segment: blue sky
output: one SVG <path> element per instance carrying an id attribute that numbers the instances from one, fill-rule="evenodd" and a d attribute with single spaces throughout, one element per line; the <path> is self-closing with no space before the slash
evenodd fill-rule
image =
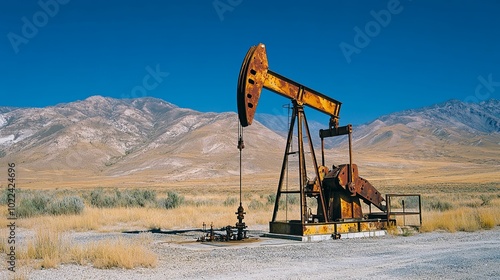
<path id="1" fill-rule="evenodd" d="M 430 105 L 452 99 L 480 101 L 489 98 L 498 98 L 500 91 L 500 1 L 427 1 L 423 0 L 355 1 L 262 1 L 258 0 L 114 1 L 67 0 L 15 1 L 9 0 L 0 2 L 0 106 L 40 107 L 80 100 L 96 94 L 118 98 L 149 96 L 160 98 L 180 106 L 202 111 L 236 111 L 236 82 L 242 59 L 250 46 L 261 42 L 266 43 L 270 69 L 342 102 L 341 124 L 368 122 L 383 114 Z M 257 111 L 262 113 L 285 114 L 281 106 L 289 101 L 264 90 Z M 308 117 L 328 123 L 328 118 L 308 110 Z"/>

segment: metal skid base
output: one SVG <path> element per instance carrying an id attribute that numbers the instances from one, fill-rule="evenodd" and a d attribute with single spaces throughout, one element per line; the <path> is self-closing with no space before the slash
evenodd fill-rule
<path id="1" fill-rule="evenodd" d="M 263 235 L 264 237 L 284 239 L 291 240 L 306 242 L 316 242 L 328 240 L 334 239 L 333 238 L 332 234 L 324 234 L 312 235 L 302 236 L 282 234 L 272 233 L 267 233 Z M 383 236 L 387 234 L 387 230 L 373 230 L 375 231 L 362 232 L 358 232 L 346 233 L 338 234 L 336 238 L 339 239 L 364 238 L 373 237 L 378 237 Z"/>
<path id="2" fill-rule="evenodd" d="M 303 224 L 299 221 L 277 221 L 269 223 L 270 234 L 279 234 L 305 237 L 309 236 L 324 235 L 336 238 L 342 238 L 342 234 L 345 238 L 354 233 L 368 233 L 368 238 L 371 232 L 380 231 L 383 229 L 387 228 L 388 220 L 380 219 L 351 219 L 351 220 L 323 223 L 305 223 Z M 366 234 L 362 234 L 358 237 L 365 237 Z"/>

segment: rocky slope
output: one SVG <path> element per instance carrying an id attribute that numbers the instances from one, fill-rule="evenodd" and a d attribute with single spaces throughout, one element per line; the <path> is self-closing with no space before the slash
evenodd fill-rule
<path id="1" fill-rule="evenodd" d="M 481 103 L 465 103 L 457 100 L 453 100 L 427 107 L 399 112 L 383 116 L 369 123 L 354 127 L 353 140 L 353 148 L 354 162 L 359 165 L 361 174 L 367 178 L 379 180 L 389 184 L 428 182 L 496 182 L 500 181 L 500 101 L 492 99 Z M 344 163 L 348 161 L 348 144 L 347 137 L 326 140 L 327 153 L 326 165 Z M 283 136 L 286 126 L 286 117 L 266 115 L 262 115 L 257 118 L 270 128 L 278 130 Z M 311 134 L 316 147 L 320 148 L 317 130 L 325 127 L 310 121 Z"/>
<path id="2" fill-rule="evenodd" d="M 500 142 L 500 101 L 492 99 L 481 103 L 465 103 L 457 100 L 453 100 L 427 107 L 399 112 L 383 116 L 367 124 L 354 127 L 353 139 L 354 148 L 360 150 L 383 151 L 390 149 L 396 152 L 420 151 L 425 155 L 434 156 L 424 152 L 428 150 L 434 150 L 446 145 L 460 145 L 464 147 L 476 146 L 481 147 L 496 147 Z M 256 119 L 266 126 L 282 135 L 286 135 L 288 121 L 286 116 L 276 116 L 265 114 L 259 114 Z M 347 137 L 340 137 L 336 139 L 328 139 L 327 147 L 332 148 L 339 147 L 343 149 L 347 146 Z M 325 129 L 325 125 L 312 121 L 309 124 L 314 143 L 319 147 L 319 139 L 316 135 L 319 129 Z"/>
<path id="3" fill-rule="evenodd" d="M 82 176 L 108 176 L 139 175 L 145 172 L 156 172 L 162 180 L 182 180 L 188 178 L 218 177 L 237 174 L 239 163 L 237 144 L 237 118 L 235 113 L 203 113 L 179 107 L 159 99 L 149 98 L 122 100 L 93 96 L 85 100 L 43 108 L 27 108 L 3 109 L 0 115 L 0 154 L 3 161 L 15 161 L 27 170 L 35 170 L 39 175 L 53 172 L 69 176 L 76 173 Z M 274 159 L 274 153 L 284 145 L 282 137 L 257 123 L 245 134 L 246 145 L 252 149 L 245 149 L 245 172 L 252 173 L 271 168 L 280 159 Z"/>
<path id="4" fill-rule="evenodd" d="M 203 113 L 179 107 L 165 101 L 153 98 L 117 99 L 94 96 L 80 101 L 43 108 L 20 108 L 0 107 L 0 163 L 16 162 L 23 172 L 22 176 L 30 183 L 57 179 L 66 183 L 74 181 L 85 185 L 85 180 L 112 180 L 124 182 L 133 177 L 142 182 L 156 183 L 194 179 L 200 180 L 235 176 L 239 175 L 239 153 L 237 147 L 237 117 L 235 113 Z M 419 109 L 405 111 L 383 116 L 372 122 L 354 128 L 354 154 L 358 163 L 374 175 L 382 173 L 394 173 L 394 169 L 435 171 L 445 174 L 452 169 L 463 168 L 471 167 L 472 172 L 481 169 L 495 177 L 500 163 L 500 101 L 494 100 L 473 104 L 454 100 Z M 267 115 L 260 115 L 256 118 L 263 123 L 256 122 L 245 130 L 245 142 L 243 172 L 247 174 L 277 174 L 280 170 L 287 123 L 286 117 Z M 328 140 L 327 162 L 345 161 L 347 157 L 347 141 L 345 137 Z M 318 123 L 310 122 L 311 135 L 317 135 L 317 130 L 325 127 Z M 315 147 L 319 147 L 317 138 Z"/>

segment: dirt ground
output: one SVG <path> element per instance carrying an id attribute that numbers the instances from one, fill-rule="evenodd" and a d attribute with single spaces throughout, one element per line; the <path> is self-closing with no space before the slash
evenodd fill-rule
<path id="1" fill-rule="evenodd" d="M 204 243 L 194 242 L 195 238 L 203 234 L 199 232 L 190 232 L 178 234 L 153 233 L 154 243 L 154 250 L 159 259 L 157 267 L 150 269 L 142 268 L 129 270 L 125 269 L 97 269 L 89 266 L 63 265 L 56 269 L 32 270 L 29 279 L 216 279 L 397 279 L 500 279 L 500 226 L 495 229 L 469 233 L 464 232 L 450 233 L 442 232 L 422 233 L 409 236 L 396 236 L 390 235 L 372 238 L 330 240 L 318 242 L 303 242 L 261 237 L 262 228 L 250 230 L 251 240 L 239 243 Z M 82 242 L 115 236 L 124 236 L 134 239 L 138 234 L 130 233 L 76 233 L 72 238 L 77 242 Z M 0 275 L 3 279 L 10 278 L 4 270 Z"/>

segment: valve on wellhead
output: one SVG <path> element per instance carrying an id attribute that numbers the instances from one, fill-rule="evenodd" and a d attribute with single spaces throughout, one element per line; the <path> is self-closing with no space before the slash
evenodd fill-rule
<path id="1" fill-rule="evenodd" d="M 244 209 L 240 202 L 240 206 L 238 208 L 237 212 L 234 213 L 238 215 L 237 216 L 238 222 L 236 223 L 237 233 L 237 240 L 242 240 L 247 238 L 245 228 L 247 228 L 246 224 L 243 222 L 244 216 L 247 213 L 243 211 L 245 210 Z"/>

